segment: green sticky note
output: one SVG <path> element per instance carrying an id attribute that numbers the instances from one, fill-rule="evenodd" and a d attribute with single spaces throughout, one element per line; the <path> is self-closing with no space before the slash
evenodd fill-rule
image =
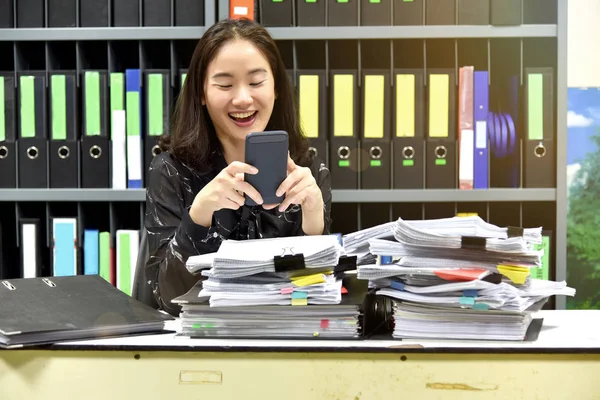
<path id="1" fill-rule="evenodd" d="M 489 307 L 487 303 L 475 303 L 474 305 L 473 303 L 472 309 L 477 310 L 481 310 L 486 311 L 490 308 Z"/>
<path id="2" fill-rule="evenodd" d="M 414 0 L 401 0 L 404 2 L 414 2 Z"/>
<path id="3" fill-rule="evenodd" d="M 341 167 L 349 167 L 350 165 L 350 161 L 346 160 L 339 160 L 338 162 L 338 166 Z"/>
<path id="4" fill-rule="evenodd" d="M 139 92 L 132 92 L 126 92 L 126 128 L 127 136 L 140 136 L 140 126 L 139 103 Z"/>
<path id="5" fill-rule="evenodd" d="M 35 94 L 34 85 L 35 77 L 31 76 L 21 76 L 19 81 L 20 87 L 20 128 L 22 138 L 31 138 L 35 137 L 36 126 L 35 125 Z"/>
<path id="6" fill-rule="evenodd" d="M 111 112 L 117 110 L 124 110 L 123 98 L 124 98 L 124 73 L 111 73 L 110 78 L 110 96 Z"/>
<path id="7" fill-rule="evenodd" d="M 316 0 L 304 0 L 308 3 L 315 3 L 318 1 Z"/>
<path id="8" fill-rule="evenodd" d="M 382 164 L 381 160 L 371 160 L 370 162 L 370 166 L 373 167 L 380 167 Z"/>
<path id="9" fill-rule="evenodd" d="M 403 160 L 403 166 L 414 166 L 414 160 L 410 159 L 408 160 Z"/>
<path id="10" fill-rule="evenodd" d="M 51 75 L 51 118 L 52 122 L 51 127 L 51 140 L 66 140 L 66 77 L 63 75 Z"/>
<path id="11" fill-rule="evenodd" d="M 272 2 L 276 2 L 279 3 L 284 1 L 282 0 L 272 0 Z"/>
<path id="12" fill-rule="evenodd" d="M 96 71 L 87 71 L 85 74 L 85 122 L 86 120 L 85 133 L 86 136 L 95 136 L 100 135 L 101 131 L 100 114 L 101 113 L 100 106 L 100 74 Z"/>
<path id="13" fill-rule="evenodd" d="M 337 0 L 338 3 L 348 3 L 349 0 Z"/>
<path id="14" fill-rule="evenodd" d="M 5 100 L 4 95 L 5 97 L 5 86 L 4 77 L 0 75 L 0 142 L 5 141 L 6 139 L 6 135 L 5 112 L 5 105 L 4 107 Z"/>
<path id="15" fill-rule="evenodd" d="M 435 161 L 435 165 L 442 165 L 440 166 L 446 165 L 446 159 L 436 159 Z"/>
<path id="16" fill-rule="evenodd" d="M 475 303 L 475 298 L 471 297 L 466 297 L 462 296 L 464 297 L 460 297 L 460 304 L 463 305 L 474 305 Z"/>
<path id="17" fill-rule="evenodd" d="M 99 272 L 100 276 L 108 282 L 111 282 L 110 277 L 110 232 L 99 232 Z"/>
<path id="18" fill-rule="evenodd" d="M 543 75 L 535 73 L 528 75 L 528 90 L 527 94 L 528 98 L 527 100 L 528 112 L 527 125 L 528 139 L 533 140 L 543 140 L 543 124 Z"/>
<path id="19" fill-rule="evenodd" d="M 379 3 L 382 1 L 380 0 L 369 0 L 369 3 Z"/>
<path id="20" fill-rule="evenodd" d="M 118 289 L 131 296 L 131 278 L 130 276 L 131 272 L 130 253 L 131 249 L 130 242 L 130 235 L 127 233 L 119 233 L 119 253 L 118 255 L 119 259 L 118 280 Z"/>
<path id="21" fill-rule="evenodd" d="M 148 126 L 149 130 L 148 134 L 151 136 L 159 136 L 163 134 L 163 78 L 162 74 L 148 74 L 148 94 L 147 98 L 148 104 Z"/>

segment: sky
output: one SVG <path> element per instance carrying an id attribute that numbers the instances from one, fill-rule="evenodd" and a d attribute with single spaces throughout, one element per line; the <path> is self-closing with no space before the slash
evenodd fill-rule
<path id="1" fill-rule="evenodd" d="M 568 88 L 568 106 L 567 125 L 568 129 L 567 154 L 567 165 L 577 164 L 585 155 L 588 151 L 597 151 L 594 144 L 589 137 L 600 130 L 600 88 L 580 89 L 582 88 Z"/>

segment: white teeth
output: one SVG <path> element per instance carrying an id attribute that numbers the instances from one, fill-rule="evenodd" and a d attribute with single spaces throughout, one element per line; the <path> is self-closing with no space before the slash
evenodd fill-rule
<path id="1" fill-rule="evenodd" d="M 252 116 L 254 113 L 254 111 L 250 112 L 242 113 L 232 113 L 228 114 L 235 118 L 246 118 Z"/>

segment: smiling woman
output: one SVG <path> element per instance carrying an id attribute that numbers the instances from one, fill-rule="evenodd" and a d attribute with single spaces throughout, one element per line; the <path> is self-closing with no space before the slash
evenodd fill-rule
<path id="1" fill-rule="evenodd" d="M 184 264 L 189 256 L 217 251 L 222 241 L 228 239 L 238 240 L 286 236 L 330 234 L 331 187 L 329 171 L 318 158 L 309 156 L 307 141 L 300 128 L 295 94 L 276 45 L 264 27 L 248 20 L 224 20 L 210 27 L 199 41 L 192 58 L 183 90 L 177 100 L 170 134 L 161 138 L 160 145 L 163 152 L 154 158 L 150 167 L 147 189 L 145 226 L 148 234 L 149 259 L 146 265 L 146 277 L 161 308 L 174 315 L 178 314 L 180 307 L 171 303 L 172 299 L 187 292 L 201 277 L 189 274 Z M 285 130 L 289 137 L 288 175 L 279 188 L 285 194 L 282 204 L 262 204 L 260 193 L 243 179 L 243 174 L 256 174 L 256 169 L 244 162 L 245 139 L 250 132 Z M 259 206 L 245 206 L 244 193 L 252 198 Z"/>

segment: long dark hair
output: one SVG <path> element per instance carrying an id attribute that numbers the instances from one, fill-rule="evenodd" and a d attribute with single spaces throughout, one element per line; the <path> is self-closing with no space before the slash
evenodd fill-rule
<path id="1" fill-rule="evenodd" d="M 288 132 L 290 155 L 296 164 L 308 167 L 308 143 L 300 128 L 296 95 L 275 42 L 267 31 L 256 22 L 245 19 L 227 20 L 218 21 L 207 30 L 197 44 L 189 66 L 184 86 L 176 102 L 172 120 L 171 133 L 160 138 L 159 145 L 163 151 L 167 151 L 182 162 L 200 172 L 208 172 L 212 166 L 211 155 L 216 151 L 221 150 L 221 145 L 217 137 L 214 126 L 206 108 L 202 104 L 207 67 L 222 45 L 234 39 L 245 39 L 254 44 L 268 60 L 274 76 L 276 97 L 272 114 L 265 130 L 284 130 Z"/>

